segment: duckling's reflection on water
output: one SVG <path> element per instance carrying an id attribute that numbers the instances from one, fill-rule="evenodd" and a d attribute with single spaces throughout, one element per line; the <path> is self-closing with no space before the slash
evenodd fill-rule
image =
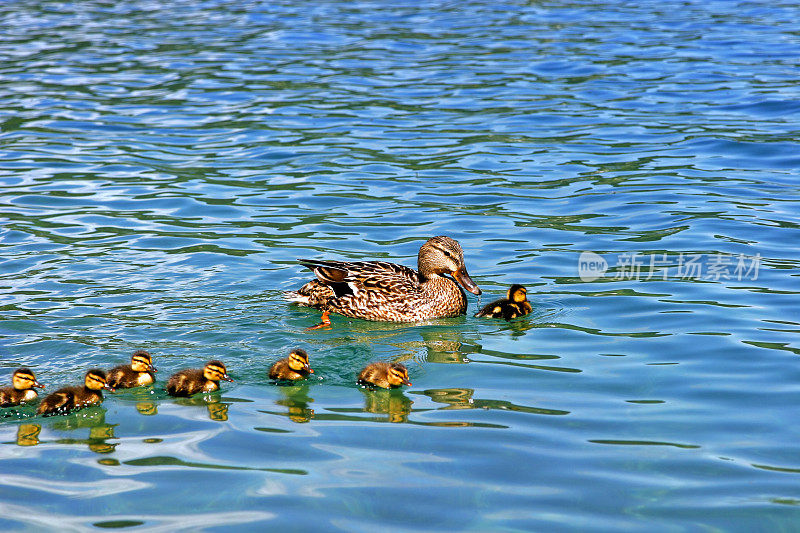
<path id="1" fill-rule="evenodd" d="M 115 424 L 108 424 L 105 420 L 106 410 L 100 406 L 96 406 L 80 410 L 64 416 L 53 423 L 52 428 L 58 431 L 72 431 L 88 427 L 89 431 L 88 439 L 63 438 L 44 442 L 54 442 L 60 444 L 86 444 L 91 451 L 96 453 L 105 454 L 113 452 L 119 443 L 111 443 L 106 441 L 116 438 L 114 432 Z M 38 435 L 42 427 L 38 424 L 23 424 L 18 431 L 18 443 L 24 426 L 32 426 L 29 433 L 25 439 L 25 445 L 34 445 L 39 443 Z"/>
<path id="2" fill-rule="evenodd" d="M 209 417 L 211 420 L 218 421 L 228 421 L 228 409 L 230 404 L 219 402 L 221 403 L 209 403 L 207 406 Z"/>
<path id="3" fill-rule="evenodd" d="M 315 401 L 308 395 L 309 389 L 309 385 L 305 383 L 297 385 L 282 385 L 278 387 L 283 397 L 275 401 L 276 404 L 287 408 L 287 412 L 268 411 L 264 410 L 259 412 L 287 416 L 292 421 L 298 423 L 306 423 L 315 417 L 314 410 L 307 405 Z"/>
<path id="4" fill-rule="evenodd" d="M 218 394 L 211 393 L 194 397 L 175 400 L 175 404 L 186 406 L 206 406 L 209 418 L 215 421 L 228 421 L 228 411 L 230 403 L 222 403 Z"/>
<path id="5" fill-rule="evenodd" d="M 512 339 L 516 339 L 525 335 L 529 330 L 542 327 L 547 327 L 547 325 L 542 325 L 542 323 L 536 322 L 531 315 L 525 315 L 527 316 L 520 317 L 504 323 L 500 326 L 499 331 L 508 331 Z"/>
<path id="6" fill-rule="evenodd" d="M 146 416 L 150 416 L 158 414 L 157 403 L 150 401 L 141 401 L 136 403 L 136 410 L 141 414 Z"/>
<path id="7" fill-rule="evenodd" d="M 413 401 L 404 395 L 400 390 L 370 389 L 360 389 L 365 397 L 365 404 L 364 411 L 371 413 L 388 415 L 387 421 L 394 423 L 402 423 L 408 421 L 408 416 L 412 409 Z"/>
<path id="8" fill-rule="evenodd" d="M 38 424 L 20 424 L 17 431 L 16 444 L 19 446 L 34 446 L 39 444 L 39 435 L 41 431 L 41 426 Z"/>

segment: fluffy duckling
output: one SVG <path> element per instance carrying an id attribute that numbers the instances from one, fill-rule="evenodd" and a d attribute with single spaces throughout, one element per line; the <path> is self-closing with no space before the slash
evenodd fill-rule
<path id="1" fill-rule="evenodd" d="M 406 367 L 400 363 L 375 362 L 367 365 L 360 373 L 358 377 L 358 383 L 362 385 L 367 385 L 380 387 L 386 389 L 399 387 L 402 385 L 412 385 L 408 378 L 408 373 Z"/>
<path id="2" fill-rule="evenodd" d="M 27 368 L 18 368 L 12 375 L 12 387 L 0 388 L 0 407 L 16 406 L 22 403 L 28 403 L 34 401 L 38 398 L 37 391 L 33 388 L 37 387 L 44 388 L 44 386 L 37 381 L 33 372 Z"/>
<path id="3" fill-rule="evenodd" d="M 507 321 L 527 314 L 532 311 L 532 307 L 530 303 L 527 299 L 527 292 L 524 286 L 517 284 L 513 284 L 508 290 L 506 298 L 499 299 L 484 306 L 475 316 L 480 317 L 503 318 Z"/>
<path id="4" fill-rule="evenodd" d="M 274 363 L 269 371 L 269 378 L 276 380 L 299 380 L 307 377 L 315 371 L 309 365 L 308 358 L 308 354 L 302 349 L 297 348 L 290 351 L 289 356 Z"/>
<path id="5" fill-rule="evenodd" d="M 186 369 L 173 374 L 169 379 L 166 388 L 169 395 L 188 397 L 200 392 L 213 392 L 219 390 L 219 381 L 223 380 L 232 382 L 234 380 L 228 376 L 225 365 L 221 361 L 215 360 L 207 362 L 203 369 Z"/>
<path id="6" fill-rule="evenodd" d="M 113 390 L 108 384 L 105 372 L 98 369 L 92 369 L 86 373 L 83 387 L 77 386 L 61 388 L 44 398 L 36 412 L 41 415 L 64 413 L 91 405 L 98 404 L 103 401 L 102 389 Z"/>
<path id="7" fill-rule="evenodd" d="M 151 354 L 143 350 L 139 350 L 133 353 L 130 365 L 118 365 L 108 372 L 108 384 L 114 388 L 129 388 L 149 385 L 154 382 L 154 373 L 158 371 L 152 364 Z"/>

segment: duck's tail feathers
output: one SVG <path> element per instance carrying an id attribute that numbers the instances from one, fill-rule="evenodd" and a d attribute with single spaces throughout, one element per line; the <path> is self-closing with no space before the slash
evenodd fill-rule
<path id="1" fill-rule="evenodd" d="M 303 305 L 309 305 L 309 296 L 301 294 L 297 291 L 283 291 L 283 297 L 286 301 Z"/>

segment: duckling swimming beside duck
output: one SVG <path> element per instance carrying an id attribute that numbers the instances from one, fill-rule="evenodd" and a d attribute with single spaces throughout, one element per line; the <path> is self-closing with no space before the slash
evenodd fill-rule
<path id="1" fill-rule="evenodd" d="M 85 375 L 83 387 L 77 386 L 60 388 L 43 399 L 37 410 L 37 414 L 44 415 L 61 414 L 103 402 L 102 389 L 113 390 L 108 384 L 105 372 L 98 369 L 91 369 Z"/>
<path id="2" fill-rule="evenodd" d="M 532 307 L 530 303 L 527 299 L 527 292 L 524 286 L 517 284 L 513 284 L 508 290 L 506 298 L 499 299 L 484 306 L 474 317 L 479 317 L 502 318 L 508 321 L 518 317 L 526 315 L 532 311 Z"/>
<path id="3" fill-rule="evenodd" d="M 412 385 L 408 378 L 408 373 L 407 369 L 403 364 L 399 363 L 374 362 L 367 365 L 359 374 L 357 382 L 362 385 L 375 386 L 387 389 L 399 387 L 403 385 Z"/>
<path id="4" fill-rule="evenodd" d="M 269 370 L 269 378 L 276 380 L 291 380 L 293 381 L 303 379 L 307 377 L 315 371 L 309 366 L 308 358 L 308 354 L 302 349 L 297 348 L 290 351 L 289 356 L 274 363 Z"/>
<path id="5" fill-rule="evenodd" d="M 467 299 L 459 284 L 472 293 L 479 295 L 481 291 L 468 274 L 464 262 L 463 252 L 458 242 L 450 237 L 436 236 L 424 243 L 418 252 L 418 270 L 384 261 L 367 261 L 355 262 L 316 260 L 299 260 L 300 264 L 312 270 L 317 278 L 307 283 L 298 290 L 285 293 L 285 298 L 292 302 L 323 310 L 322 326 L 330 324 L 328 313 L 336 313 L 354 318 L 375 321 L 410 322 L 443 317 L 452 317 L 465 314 L 467 307 Z"/>
<path id="6" fill-rule="evenodd" d="M 38 382 L 33 372 L 29 368 L 22 368 L 16 369 L 12 375 L 12 387 L 0 388 L 0 407 L 5 407 L 16 406 L 25 403 L 29 403 L 34 401 L 38 398 L 38 394 L 34 387 L 44 388 L 44 385 Z"/>
<path id="7" fill-rule="evenodd" d="M 169 379 L 166 387 L 167 393 L 173 396 L 188 397 L 201 392 L 213 392 L 219 390 L 219 381 L 223 380 L 231 382 L 234 380 L 228 376 L 226 367 L 220 360 L 211 360 L 201 369 L 188 369 L 182 370 L 172 375 Z"/>
<path id="8" fill-rule="evenodd" d="M 151 355 L 147 352 L 143 350 L 138 350 L 132 354 L 131 365 L 120 365 L 109 371 L 107 378 L 109 385 L 115 388 L 129 388 L 150 385 L 154 382 L 154 374 L 158 370 L 153 366 Z"/>

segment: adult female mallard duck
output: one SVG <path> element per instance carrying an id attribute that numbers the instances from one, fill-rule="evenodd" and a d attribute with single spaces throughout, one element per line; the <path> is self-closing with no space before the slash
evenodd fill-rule
<path id="1" fill-rule="evenodd" d="M 382 261 L 351 262 L 318 260 L 299 260 L 300 264 L 312 270 L 318 278 L 307 283 L 298 290 L 285 293 L 285 298 L 289 301 L 323 310 L 322 325 L 330 324 L 328 314 L 332 312 L 355 318 L 376 321 L 410 322 L 443 317 L 450 317 L 466 314 L 467 300 L 464 292 L 455 281 L 472 293 L 479 295 L 481 291 L 468 274 L 464 263 L 463 252 L 457 240 L 444 236 L 437 236 L 428 240 L 419 250 L 417 271 L 405 266 Z"/>
<path id="2" fill-rule="evenodd" d="M 232 382 L 234 380 L 228 376 L 225 365 L 220 360 L 211 360 L 201 369 L 186 369 L 173 374 L 169 379 L 166 388 L 169 395 L 186 397 L 191 396 L 200 392 L 213 392 L 219 390 L 219 381 L 223 380 Z"/>
<path id="3" fill-rule="evenodd" d="M 152 359 L 150 354 L 143 350 L 138 350 L 132 354 L 131 365 L 120 365 L 109 371 L 107 378 L 109 385 L 115 388 L 130 388 L 149 385 L 154 382 L 154 373 L 158 371 L 152 364 Z"/>
<path id="4" fill-rule="evenodd" d="M 362 385 L 371 386 L 375 386 L 387 389 L 399 387 L 403 385 L 412 385 L 408 378 L 408 373 L 407 369 L 403 364 L 399 363 L 373 362 L 367 365 L 359 374 L 357 382 Z"/>
<path id="5" fill-rule="evenodd" d="M 307 377 L 315 371 L 309 366 L 308 354 L 302 349 L 297 348 L 290 351 L 287 357 L 276 362 L 272 365 L 269 371 L 269 377 L 274 380 L 291 380 L 293 381 L 303 379 Z"/>
<path id="6" fill-rule="evenodd" d="M 507 321 L 527 314 L 532 311 L 532 307 L 526 296 L 527 292 L 524 286 L 518 284 L 514 284 L 508 289 L 506 298 L 499 299 L 488 304 L 481 309 L 475 316 L 480 317 L 503 318 Z"/>
<path id="7" fill-rule="evenodd" d="M 83 386 L 65 387 L 57 390 L 44 398 L 37 410 L 38 415 L 47 415 L 64 413 L 91 405 L 98 404 L 103 401 L 102 389 L 113 391 L 113 388 L 108 385 L 105 372 L 98 369 L 93 369 L 86 372 Z"/>
<path id="8" fill-rule="evenodd" d="M 0 407 L 7 407 L 14 406 L 34 401 L 39 397 L 34 387 L 45 387 L 37 381 L 33 372 L 27 368 L 18 368 L 12 375 L 12 387 L 0 388 Z"/>

